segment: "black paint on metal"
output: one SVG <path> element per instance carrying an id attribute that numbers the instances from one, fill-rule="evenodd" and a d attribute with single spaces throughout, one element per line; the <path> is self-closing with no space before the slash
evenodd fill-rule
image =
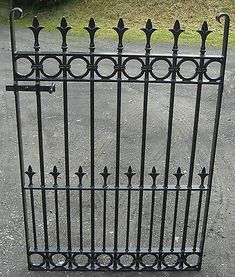
<path id="1" fill-rule="evenodd" d="M 201 37 L 200 55 L 178 55 L 178 43 L 180 35 L 183 31 L 178 20 L 170 31 L 173 35 L 173 43 L 172 54 L 161 55 L 151 53 L 151 36 L 156 30 L 153 26 L 151 20 L 147 20 L 145 28 L 140 29 L 146 34 L 145 54 L 123 53 L 123 35 L 129 29 L 125 27 L 123 19 L 119 19 L 117 27 L 113 28 L 118 36 L 118 42 L 117 53 L 95 53 L 95 33 L 99 30 L 92 17 L 85 29 L 89 34 L 90 38 L 89 52 L 68 52 L 67 35 L 71 28 L 63 17 L 60 24 L 57 28 L 60 32 L 62 39 L 61 52 L 48 51 L 40 52 L 39 35 L 43 28 L 36 17 L 29 28 L 34 34 L 34 51 L 17 51 L 14 26 L 14 14 L 23 12 L 18 8 L 14 8 L 10 14 L 10 23 L 13 73 L 14 85 L 5 87 L 7 91 L 14 91 L 15 98 L 21 183 L 28 268 L 32 270 L 136 270 L 158 271 L 163 270 L 199 270 L 201 267 L 208 217 L 220 114 L 223 90 L 230 17 L 224 13 L 219 14 L 216 19 L 220 23 L 224 18 L 224 29 L 222 51 L 222 55 L 212 56 L 206 55 L 206 40 L 210 32 L 206 21 L 202 24 L 202 28 L 197 31 Z M 108 82 L 117 83 L 116 124 L 115 184 L 111 185 L 106 182 L 111 174 L 105 165 L 101 174 L 103 180 L 103 184 L 95 184 L 95 118 L 94 114 L 95 104 L 95 84 L 99 82 Z M 70 177 L 68 101 L 68 83 L 78 83 L 83 82 L 90 84 L 90 185 L 83 184 L 83 178 L 86 174 L 81 165 L 75 173 L 78 178 L 78 184 L 70 183 Z M 146 171 L 145 166 L 149 84 L 170 84 L 170 94 L 164 180 L 163 185 L 158 182 L 159 174 L 154 166 L 149 174 L 152 184 L 145 183 Z M 172 137 L 175 94 L 177 84 L 195 84 L 197 87 L 188 180 L 187 184 L 182 184 L 183 173 L 180 166 L 174 174 L 177 184 L 169 184 Z M 143 84 L 143 98 L 140 167 L 140 179 L 138 185 L 133 185 L 133 177 L 135 173 L 130 165 L 126 173 L 120 173 L 122 94 L 122 87 L 123 83 L 136 83 Z M 47 183 L 45 175 L 41 92 L 56 92 L 54 82 L 61 82 L 63 87 L 63 115 L 64 131 L 65 185 L 58 184 L 58 178 L 60 174 L 56 165 L 50 173 L 53 179 L 53 184 Z M 200 180 L 199 185 L 193 184 L 194 168 L 198 131 L 202 88 L 205 84 L 218 86 L 218 92 L 209 169 L 207 174 L 205 166 L 199 174 Z M 19 94 L 23 92 L 35 92 L 37 112 L 39 157 L 40 169 L 40 184 L 34 183 L 34 177 L 36 173 L 30 164 L 25 172 L 24 165 L 24 155 Z M 102 247 L 97 247 L 96 236 L 95 193 L 103 193 L 102 216 Z M 72 224 L 74 220 L 71 213 L 71 194 L 78 192 L 79 200 L 77 204 L 79 208 L 78 221 L 79 245 L 75 248 L 72 244 L 73 235 Z M 148 243 L 147 247 L 142 247 L 143 225 L 143 201 L 146 193 L 151 193 Z M 132 201 L 134 192 L 139 192 L 138 202 L 137 229 L 135 245 L 130 248 L 130 229 Z M 48 201 L 47 196 L 49 192 L 53 192 L 55 211 L 55 224 L 54 229 L 56 240 L 55 245 L 50 245 L 50 238 L 48 232 Z M 90 245 L 84 245 L 84 216 L 83 195 L 86 191 L 90 193 Z M 114 209 L 113 244 L 111 248 L 107 246 L 108 211 L 107 200 L 111 193 L 114 193 Z M 174 193 L 174 209 L 172 215 L 172 232 L 169 246 L 165 246 L 165 228 L 169 193 Z M 59 193 L 65 193 L 66 199 L 66 220 L 67 242 L 64 246 L 61 239 L 60 210 Z M 198 194 L 196 214 L 193 239 L 189 242 L 188 235 L 188 224 L 192 193 Z M 176 235 L 177 221 L 180 211 L 180 193 L 185 193 L 186 199 L 182 229 L 181 247 L 176 247 Z M 37 213 L 35 203 L 35 195 L 38 191 L 41 195 L 43 226 L 43 247 L 38 240 Z M 119 209 L 121 192 L 127 193 L 126 220 L 125 226 L 120 226 Z M 71 72 L 71 62 L 77 58 L 81 59 L 87 64 L 85 73 L 79 76 Z M 136 76 L 130 76 L 126 71 L 126 63 L 131 60 L 139 61 L 142 65 L 141 72 Z M 195 74 L 191 78 L 182 76 L 180 69 L 185 61 L 192 61 L 196 66 Z M 154 74 L 153 67 L 158 60 L 168 62 L 169 68 L 165 76 L 159 77 Z M 44 72 L 43 64 L 48 58 L 56 60 L 59 64 L 58 72 L 54 75 Z M 106 58 L 114 63 L 113 71 L 107 76 L 103 76 L 99 71 L 99 62 Z M 31 64 L 31 70 L 26 76 L 17 72 L 17 63 L 21 58 L 27 59 Z M 214 61 L 220 64 L 220 76 L 212 79 L 207 72 L 208 65 Z M 154 248 L 154 217 L 157 212 L 160 216 L 159 229 L 159 246 Z M 120 248 L 118 233 L 120 228 L 125 228 L 125 244 Z M 120 185 L 120 174 L 124 174 L 128 177 L 126 185 Z M 160 211 L 155 197 L 158 193 L 163 196 Z M 60 263 L 54 262 L 54 257 L 59 254 L 63 256 L 64 261 Z M 131 261 L 128 265 L 122 261 L 127 255 Z M 37 263 L 32 259 L 36 255 L 41 258 L 41 262 Z M 150 264 L 145 261 L 150 255 L 153 259 Z M 109 260 L 104 264 L 99 260 L 103 257 Z M 193 263 L 189 262 L 192 255 L 197 261 Z M 53 84 L 48 86 L 41 83 L 49 81 Z M 83 263 L 76 260 L 82 257 L 86 259 Z M 29 191 L 29 205 L 27 205 L 27 195 Z M 28 234 L 32 234 L 32 246 Z M 28 176 L 29 181 L 26 185 L 25 176 Z M 29 213 L 32 221 L 29 228 Z M 28 86 L 24 82 L 31 82 Z"/>

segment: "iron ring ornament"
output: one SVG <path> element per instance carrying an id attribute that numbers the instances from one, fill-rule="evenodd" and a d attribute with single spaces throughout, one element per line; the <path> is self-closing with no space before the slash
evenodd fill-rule
<path id="1" fill-rule="evenodd" d="M 45 265 L 46 261 L 46 256 L 44 254 L 38 253 L 32 253 L 29 255 L 30 263 L 31 265 L 36 268 L 41 268 Z M 32 260 L 32 256 L 33 258 L 37 257 L 37 260 L 39 256 L 41 260 L 41 262 L 35 262 Z"/>
<path id="2" fill-rule="evenodd" d="M 122 66 L 123 68 L 123 74 L 126 78 L 134 80 L 136 80 L 143 76 L 144 72 L 145 71 L 141 69 L 143 69 L 145 65 L 144 61 L 140 58 L 136 57 L 133 58 L 131 57 L 124 59 Z M 132 76 L 127 73 L 127 64 L 132 61 L 137 61 L 139 62 L 141 66 L 140 69 L 140 73 L 136 75 Z"/>
<path id="3" fill-rule="evenodd" d="M 95 256 L 96 265 L 97 265 L 101 268 L 109 268 L 113 263 L 113 256 L 110 254 L 104 253 L 102 253 Z M 101 260 L 105 260 L 106 258 L 106 261 L 99 261 L 99 257 Z"/>
<path id="4" fill-rule="evenodd" d="M 166 254 L 162 255 L 162 259 L 161 261 L 163 265 L 167 268 L 174 268 L 180 264 L 180 256 L 178 254 L 172 253 L 168 253 L 170 254 Z M 173 256 L 175 260 L 176 261 L 170 262 L 165 259 L 169 258 L 169 256 L 171 260 Z"/>
<path id="5" fill-rule="evenodd" d="M 117 62 L 114 58 L 110 57 L 98 57 L 100 58 L 96 59 L 95 64 L 95 72 L 97 75 L 98 76 L 102 79 L 110 79 L 115 76 L 115 75 L 117 71 Z M 100 73 L 99 68 L 99 64 L 103 61 L 111 61 L 113 64 L 113 72 L 112 72 L 108 75 L 104 75 Z"/>
<path id="6" fill-rule="evenodd" d="M 73 257 L 73 263 L 76 267 L 81 268 L 87 268 L 90 264 L 90 262 L 91 258 L 89 254 L 81 253 L 79 254 L 74 254 Z M 83 259 L 84 256 L 86 260 L 85 262 L 83 261 L 82 263 L 76 260 L 76 259 L 81 258 Z"/>
<path id="7" fill-rule="evenodd" d="M 222 76 L 221 77 L 221 73 L 219 73 L 219 76 L 215 78 L 210 77 L 207 68 L 210 64 L 215 63 L 219 63 L 221 68 L 223 64 L 223 61 L 219 60 L 215 61 L 214 60 L 210 60 L 206 62 L 204 66 L 205 68 L 204 74 L 205 78 L 206 78 L 210 81 L 217 81 L 221 80 Z"/>
<path id="8" fill-rule="evenodd" d="M 168 58 L 161 57 L 153 59 L 150 63 L 151 68 L 152 66 L 152 70 L 150 72 L 151 75 L 154 79 L 159 80 L 163 80 L 168 78 L 171 74 L 170 68 L 172 67 L 172 63 L 171 62 Z M 154 65 L 155 65 L 159 62 L 160 62 L 163 61 L 167 63 L 169 67 L 168 69 L 169 69 L 167 73 L 165 75 L 161 76 L 156 75 L 153 71 Z"/>
<path id="9" fill-rule="evenodd" d="M 20 57 L 19 56 L 15 58 L 15 62 L 18 63 L 19 63 L 19 61 L 24 59 L 30 62 L 31 63 L 31 67 L 29 72 L 25 74 L 23 74 L 17 71 L 16 73 L 18 77 L 22 78 L 24 78 L 22 77 L 27 78 L 33 75 L 34 71 L 34 65 L 35 67 L 34 60 L 30 57 L 28 56 Z"/>
<path id="10" fill-rule="evenodd" d="M 230 20 L 227 14 L 221 13 L 216 18 L 219 23 L 223 20 L 224 27 L 222 53 L 216 56 L 207 56 L 206 42 L 211 32 L 205 20 L 198 32 L 201 42 L 199 53 L 195 55 L 178 55 L 180 36 L 184 31 L 177 20 L 170 30 L 173 40 L 172 54 L 151 54 L 151 36 L 157 30 L 149 19 L 142 30 L 146 37 L 145 53 L 137 54 L 131 53 L 123 54 L 123 36 L 128 29 L 121 17 L 114 29 L 118 36 L 117 53 L 96 53 L 95 42 L 95 35 L 99 28 L 92 17 L 85 29 L 90 37 L 89 52 L 68 52 L 67 35 L 71 28 L 64 17 L 57 28 L 61 35 L 61 52 L 50 51 L 40 52 L 40 33 L 43 29 L 36 16 L 29 28 L 34 36 L 33 51 L 17 51 L 14 26 L 15 13 L 22 15 L 22 9 L 16 8 L 10 12 L 10 27 L 14 84 L 7 87 L 7 91 L 14 91 L 15 95 L 16 113 L 20 163 L 21 185 L 28 267 L 33 270 L 125 270 L 129 271 L 196 270 L 201 269 L 205 241 L 213 173 L 224 82 Z M 50 173 L 54 183 L 47 180 L 45 173 L 47 169 L 43 159 L 45 152 L 43 145 L 45 139 L 43 129 L 42 103 L 40 93 L 36 93 L 36 101 L 40 173 L 40 183 L 36 183 L 34 177 L 36 173 L 31 166 L 25 171 L 24 163 L 23 142 L 19 94 L 23 91 L 32 92 L 52 91 L 53 86 L 45 86 L 44 81 L 50 80 L 63 82 L 63 108 L 65 167 L 64 173 L 66 181 L 63 185 L 62 179 L 58 179 L 60 173 L 55 165 Z M 114 175 L 120 177 L 115 179 L 115 184 L 109 184 L 107 180 L 111 174 L 106 165 L 100 174 L 103 178 L 101 183 L 96 183 L 95 126 L 96 121 L 95 112 L 96 100 L 94 96 L 96 91 L 95 82 L 105 82 L 109 80 L 117 83 L 116 120 L 116 152 L 115 161 L 117 166 Z M 70 161 L 69 109 L 69 81 L 75 83 L 86 81 L 90 83 L 89 90 L 90 126 L 90 168 L 85 171 L 90 172 L 90 184 L 83 183 L 83 178 L 86 174 L 81 166 L 75 174 L 78 178 L 75 184 L 71 183 Z M 123 82 L 143 83 L 143 116 L 141 137 L 140 182 L 135 185 L 132 177 L 136 174 L 130 164 L 126 173 L 122 172 L 120 166 L 122 103 Z M 192 83 L 196 84 L 197 94 L 195 105 L 195 112 L 189 170 L 187 184 L 180 166 L 174 174 L 170 169 L 170 156 L 172 148 L 172 136 L 174 108 L 174 101 L 176 82 L 186 85 Z M 148 99 L 150 82 L 161 83 L 168 83 L 170 92 L 167 133 L 165 169 L 162 174 L 153 165 L 151 173 L 147 173 L 146 165 L 146 140 L 148 132 Z M 205 84 L 212 84 L 218 88 L 212 144 L 209 170 L 203 167 L 198 174 L 198 181 L 194 185 L 196 163 L 195 159 L 202 87 Z M 172 236 L 166 239 L 165 224 L 167 213 L 168 190 L 174 195 L 174 210 L 172 220 Z M 140 194 L 135 201 L 138 205 L 137 232 L 133 241 L 130 235 L 131 229 L 131 214 L 134 191 Z M 66 202 L 66 218 L 62 220 L 67 229 L 66 240 L 62 240 L 59 194 L 64 194 Z M 195 231 L 193 239 L 189 235 L 190 212 L 195 195 L 197 203 Z M 100 229 L 96 228 L 97 219 L 95 215 L 96 203 L 95 199 L 98 193 L 103 197 L 102 215 Z M 89 194 L 90 232 L 85 231 L 83 222 L 86 216 L 83 205 L 85 192 Z M 114 212 L 114 226 L 109 226 L 113 231 L 113 243 L 108 243 L 106 238 L 109 208 Z M 125 222 L 120 224 L 120 204 L 119 195 L 122 190 L 128 195 L 124 205 L 126 215 Z M 159 245 L 154 245 L 154 219 L 157 211 L 159 212 L 160 224 Z M 48 224 L 49 209 L 48 202 L 48 192 L 55 205 L 55 215 L 53 223 Z M 78 229 L 74 228 L 71 210 L 75 202 L 79 204 L 78 213 Z M 191 62 L 196 71 L 190 76 L 185 76 L 182 69 L 185 62 Z M 17 71 L 17 65 L 26 59 L 31 68 L 24 75 Z M 131 74 L 128 69 L 129 62 L 137 62 L 140 66 L 140 72 Z M 33 196 L 36 189 L 41 194 L 40 201 L 42 208 L 42 215 L 36 211 L 38 204 Z M 101 62 L 111 62 L 112 68 L 108 74 L 102 74 Z M 85 65 L 80 75 L 74 72 L 73 65 L 82 61 Z M 45 72 L 46 66 L 52 59 L 57 68 L 54 73 Z M 125 229 L 125 245 L 120 246 L 119 233 L 120 226 Z M 175 249 L 177 228 L 182 229 L 181 245 Z M 215 77 L 210 75 L 210 68 L 217 63 L 220 73 Z M 163 61 L 169 69 L 161 75 L 157 65 Z M 143 233 L 147 223 L 148 227 L 148 247 L 143 242 Z M 150 220 L 143 222 L 145 204 L 150 211 Z M 160 194 L 162 201 L 161 210 L 156 208 L 156 199 Z M 180 202 L 179 192 L 185 195 L 186 202 L 184 207 Z M 40 220 L 44 236 L 39 235 L 37 225 Z M 111 194 L 115 199 L 108 208 L 107 201 Z M 97 231 L 102 241 L 102 249 L 97 244 Z M 121 174 L 125 174 L 126 185 L 120 183 Z M 76 194 L 80 201 L 70 201 L 70 196 Z M 80 240 L 74 248 L 74 232 Z M 29 82 L 35 81 L 35 85 L 22 85 L 21 81 Z M 170 177 L 176 178 L 173 185 L 168 182 Z M 157 177 L 164 174 L 164 183 Z M 146 194 L 150 195 L 149 202 L 144 200 Z M 184 219 L 179 223 L 179 212 Z M 151 182 L 146 184 L 146 174 Z M 26 173 L 29 183 L 23 179 Z M 52 247 L 51 236 L 55 242 Z M 28 215 L 32 221 L 28 223 Z M 32 78 L 34 72 L 36 77 Z"/>
<path id="11" fill-rule="evenodd" d="M 135 265 L 136 261 L 135 255 L 133 254 L 127 253 L 123 253 L 125 254 L 119 254 L 117 258 L 118 264 L 122 269 L 126 269 L 131 268 Z M 122 262 L 122 258 L 124 257 L 124 260 L 126 255 L 126 258 L 130 258 L 132 260 L 128 263 L 130 264 L 124 264 L 124 262 Z"/>
<path id="12" fill-rule="evenodd" d="M 147 254 L 142 255 L 140 259 L 140 263 L 143 267 L 147 269 L 150 268 L 154 267 L 158 264 L 160 260 L 159 261 L 159 256 L 155 254 L 149 253 Z M 151 262 L 147 261 L 144 261 L 145 257 L 149 258 L 149 256 L 152 256 L 152 260 Z"/>
<path id="13" fill-rule="evenodd" d="M 181 59 L 177 64 L 177 66 L 179 70 L 177 70 L 177 74 L 184 82 L 184 80 L 189 81 L 190 81 L 196 78 L 198 74 L 197 68 L 199 68 L 199 64 L 195 59 L 189 58 L 183 58 L 185 59 Z M 195 71 L 191 76 L 187 77 L 182 74 L 180 70 L 183 64 L 187 62 L 190 62 L 195 65 Z"/>
<path id="14" fill-rule="evenodd" d="M 62 66 L 62 61 L 58 57 L 53 55 L 48 55 L 50 56 L 45 56 L 41 59 L 39 64 L 41 67 L 40 71 L 43 76 L 50 78 L 56 78 L 61 75 L 62 71 L 61 64 Z M 55 68 L 55 72 L 54 74 L 50 74 L 46 72 L 45 71 L 45 67 L 44 63 L 48 61 L 49 60 L 53 60 L 57 62 L 58 64 L 58 68 Z"/>
<path id="15" fill-rule="evenodd" d="M 60 253 L 54 253 L 50 255 L 49 258 L 50 262 L 52 265 L 53 266 L 56 268 L 61 268 L 65 267 L 68 263 L 68 259 L 67 255 Z M 59 254 L 59 262 L 54 261 L 56 260 L 56 256 L 58 256 Z M 61 258 L 62 256 L 62 260 Z"/>
<path id="16" fill-rule="evenodd" d="M 198 262 L 200 258 L 201 257 L 197 254 L 186 254 L 185 257 L 184 264 L 189 268 L 197 268 L 199 264 L 198 263 Z M 195 255 L 196 257 L 196 262 L 193 263 L 193 264 L 188 261 L 189 258 L 193 257 L 195 260 Z"/>
<path id="17" fill-rule="evenodd" d="M 68 61 L 68 68 L 67 70 L 69 75 L 76 79 L 76 78 L 81 79 L 86 77 L 89 73 L 89 68 L 88 70 L 89 63 L 88 59 L 84 57 L 80 56 L 79 57 L 75 56 L 72 56 Z M 78 75 L 73 72 L 72 71 L 71 66 L 72 68 L 71 64 L 76 61 L 78 61 L 81 60 L 85 62 L 84 73 L 79 75 Z"/>

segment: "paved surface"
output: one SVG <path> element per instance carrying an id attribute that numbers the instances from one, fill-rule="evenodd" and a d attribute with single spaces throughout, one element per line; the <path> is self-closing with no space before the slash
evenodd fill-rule
<path id="1" fill-rule="evenodd" d="M 1 179 L 0 186 L 1 195 L 0 202 L 0 276 L 109 276 L 136 276 L 137 272 L 129 273 L 47 273 L 27 272 L 25 248 L 19 179 L 17 144 L 13 93 L 5 93 L 5 84 L 12 84 L 11 66 L 8 31 L 7 26 L 0 25 L 0 128 L 1 132 L 0 141 L 0 175 Z M 231 261 L 232 205 L 231 200 L 234 193 L 235 163 L 235 135 L 234 131 L 235 117 L 235 49 L 230 49 L 227 67 L 225 89 L 222 111 L 213 189 L 205 250 L 202 270 L 198 272 L 163 272 L 154 274 L 161 276 L 208 276 L 212 277 L 233 276 L 229 268 Z M 126 85 L 123 97 L 122 134 L 122 146 L 121 169 L 124 173 L 130 164 L 138 172 L 139 165 L 140 141 L 138 134 L 141 128 L 142 86 L 132 85 Z M 116 87 L 114 83 L 104 87 L 97 85 L 97 90 L 101 94 L 96 96 L 96 115 L 97 123 L 95 127 L 96 133 L 96 169 L 100 171 L 105 164 L 114 173 L 114 158 L 110 153 L 113 149 L 115 141 L 115 134 L 111 127 L 115 120 L 115 101 Z M 178 86 L 177 90 L 176 107 L 174 117 L 176 126 L 173 133 L 173 142 L 171 170 L 175 170 L 179 165 L 187 169 L 190 150 L 192 122 L 195 96 L 195 87 Z M 76 85 L 70 85 L 70 112 L 71 162 L 72 171 L 77 170 L 78 162 L 88 168 L 89 154 L 85 139 L 89 135 L 88 115 L 88 106 L 86 102 L 86 85 L 81 85 L 78 94 Z M 148 168 L 154 165 L 153 161 L 158 161 L 157 168 L 162 171 L 165 152 L 165 141 L 168 103 L 170 95 L 161 92 L 169 89 L 162 86 L 156 90 L 150 86 L 148 146 L 146 163 Z M 62 169 L 63 161 L 62 135 L 61 89 L 58 85 L 57 93 L 44 98 L 44 129 L 46 155 L 45 159 L 48 172 L 55 163 Z M 196 164 L 196 170 L 208 164 L 208 150 L 211 140 L 211 135 L 209 131 L 212 126 L 216 96 L 212 87 L 203 90 L 201 118 Z M 33 163 L 37 170 L 37 145 L 34 97 L 26 94 L 22 97 L 22 114 L 25 119 L 23 123 L 26 153 L 26 164 Z M 46 33 L 41 36 L 42 49 L 59 49 L 59 35 L 55 33 Z M 17 33 L 19 49 L 31 49 L 29 32 L 20 29 Z M 86 49 L 87 41 L 81 42 L 80 38 L 69 38 L 71 49 Z M 96 42 L 98 50 L 115 50 L 116 46 L 112 41 L 100 41 Z M 133 43 L 127 42 L 126 50 L 137 51 L 142 51 L 144 45 L 140 43 Z M 167 45 L 153 45 L 153 52 L 169 52 L 171 47 Z M 198 49 L 191 47 L 182 47 L 182 53 L 195 53 Z M 208 52 L 213 53 L 219 53 L 219 49 L 210 48 Z M 154 273 L 138 273 L 138 275 L 151 276 Z M 108 64 L 103 67 L 104 73 L 109 71 Z"/>

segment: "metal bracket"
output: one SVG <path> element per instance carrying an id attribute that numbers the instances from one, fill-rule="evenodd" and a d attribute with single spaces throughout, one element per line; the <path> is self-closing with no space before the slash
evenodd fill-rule
<path id="1" fill-rule="evenodd" d="M 49 86 L 43 86 L 37 85 L 39 86 L 33 85 L 10 85 L 6 86 L 6 91 L 28 91 L 32 92 L 33 91 L 37 91 L 37 90 L 41 92 L 44 91 L 48 92 L 50 93 L 55 92 L 55 84 L 53 83 Z"/>

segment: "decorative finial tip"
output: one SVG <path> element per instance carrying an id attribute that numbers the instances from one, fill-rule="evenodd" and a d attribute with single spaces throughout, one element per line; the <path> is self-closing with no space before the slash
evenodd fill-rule
<path id="1" fill-rule="evenodd" d="M 152 19 L 148 19 L 146 23 L 146 29 L 151 30 L 153 27 L 151 20 Z"/>
<path id="2" fill-rule="evenodd" d="M 179 30 L 180 30 L 180 24 L 179 20 L 176 20 L 174 25 L 174 29 Z"/>
<path id="3" fill-rule="evenodd" d="M 36 15 L 33 20 L 32 25 L 33 27 L 38 28 L 40 24 L 39 25 L 39 21 Z"/>
<path id="4" fill-rule="evenodd" d="M 89 23 L 89 27 L 91 28 L 95 28 L 95 23 L 94 18 L 90 18 Z"/>
<path id="5" fill-rule="evenodd" d="M 202 25 L 202 28 L 201 28 L 204 32 L 207 31 L 208 31 L 208 25 L 207 21 L 204 21 Z"/>
<path id="6" fill-rule="evenodd" d="M 118 22 L 118 27 L 121 29 L 125 28 L 124 27 L 124 23 L 123 18 L 120 18 Z"/>
<path id="7" fill-rule="evenodd" d="M 66 28 L 67 26 L 67 22 L 65 17 L 63 16 L 61 20 L 61 24 L 60 24 L 62 28 Z"/>

